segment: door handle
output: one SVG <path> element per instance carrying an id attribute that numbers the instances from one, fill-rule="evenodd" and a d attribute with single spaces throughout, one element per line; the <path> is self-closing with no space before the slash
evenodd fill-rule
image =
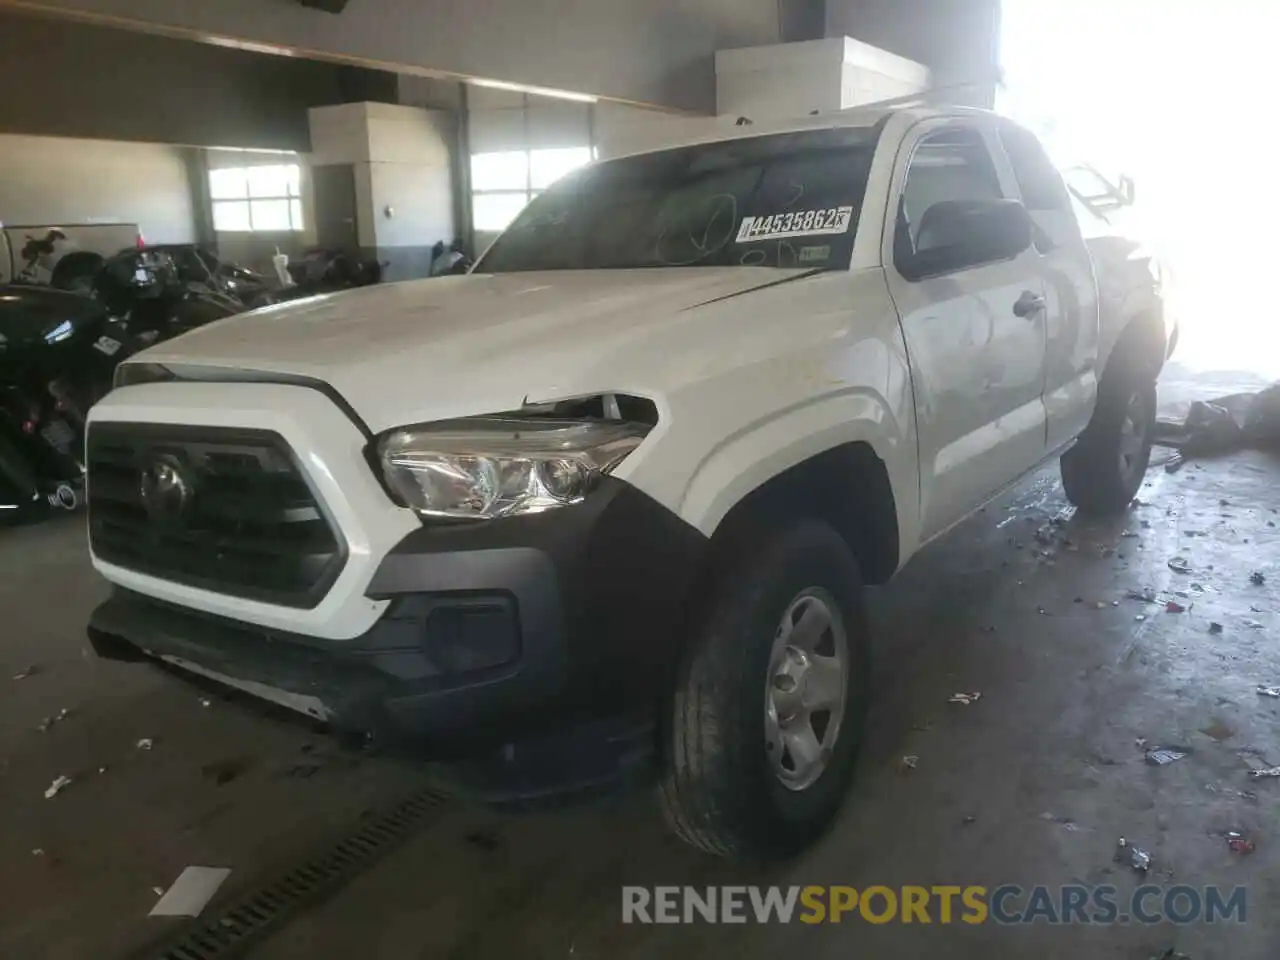
<path id="1" fill-rule="evenodd" d="M 1046 301 L 1043 295 L 1036 294 L 1031 291 L 1024 291 L 1013 306 L 1013 313 L 1020 318 L 1029 319 L 1046 307 Z"/>

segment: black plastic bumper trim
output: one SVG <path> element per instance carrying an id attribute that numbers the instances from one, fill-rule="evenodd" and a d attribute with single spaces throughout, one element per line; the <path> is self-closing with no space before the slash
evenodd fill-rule
<path id="1" fill-rule="evenodd" d="M 335 728 L 372 733 L 384 739 L 491 743 L 551 733 L 610 717 L 642 714 L 658 700 L 680 653 L 686 598 L 706 556 L 707 538 L 653 500 L 625 483 L 610 479 L 582 503 L 536 515 L 470 524 L 429 526 L 411 532 L 379 565 L 367 593 L 391 603 L 381 619 L 364 635 L 349 641 L 327 641 L 208 615 L 119 590 L 93 613 L 88 633 L 100 656 L 133 660 L 144 654 L 185 661 L 220 675 L 318 700 Z M 511 658 L 480 669 L 452 670 L 450 658 L 436 655 L 435 612 L 466 610 L 478 603 L 490 612 L 475 629 L 505 629 L 502 611 L 510 609 Z M 486 649 L 504 650 L 502 638 L 485 635 Z M 444 617 L 456 631 L 459 617 Z"/>

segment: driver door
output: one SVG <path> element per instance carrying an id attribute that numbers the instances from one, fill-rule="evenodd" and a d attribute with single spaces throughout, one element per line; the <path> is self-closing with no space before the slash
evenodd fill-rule
<path id="1" fill-rule="evenodd" d="M 897 266 L 930 243 L 928 208 L 942 201 L 1017 199 L 1018 193 L 1002 153 L 993 149 L 993 134 L 978 121 L 939 120 L 920 124 L 908 136 L 896 161 L 884 250 L 886 274 L 910 357 L 919 447 L 922 539 L 936 537 L 1046 457 L 1046 413 L 1042 395 L 1046 368 L 1045 293 L 1035 250 L 1030 246 L 1017 256 L 911 280 Z"/>

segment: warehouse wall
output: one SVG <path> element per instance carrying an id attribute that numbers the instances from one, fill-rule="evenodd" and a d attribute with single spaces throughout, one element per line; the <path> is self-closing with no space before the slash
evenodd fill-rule
<path id="1" fill-rule="evenodd" d="M 309 146 L 307 108 L 352 99 L 377 99 L 380 92 L 394 96 L 395 78 L 365 70 L 230 49 L 119 30 L 29 16 L 0 9 L 0 126 L 4 132 L 204 145 L 306 150 Z"/>
<path id="2" fill-rule="evenodd" d="M 189 35 L 224 37 L 264 43 L 409 73 L 424 70 L 474 76 L 705 111 L 715 108 L 712 55 L 717 48 L 779 42 L 781 24 L 800 24 L 790 29 L 812 29 L 813 13 L 806 0 L 649 0 L 645 3 L 626 0 L 354 0 L 340 16 L 310 9 L 289 0 L 218 0 L 214 2 L 176 2 L 172 0 L 23 0 L 25 6 Z"/>
<path id="3" fill-rule="evenodd" d="M 186 161 L 182 149 L 161 145 L 9 135 L 0 135 L 0 220 L 11 225 L 62 225 L 98 222 L 136 222 L 150 242 L 188 242 L 195 239 L 195 215 Z"/>
<path id="4" fill-rule="evenodd" d="M 457 115 L 450 111 L 402 104 L 360 103 L 317 108 L 310 113 L 314 151 L 309 160 L 318 169 L 334 175 L 348 168 L 354 188 L 354 197 L 338 182 L 323 177 L 315 200 L 326 223 L 335 213 L 349 223 L 346 210 L 354 214 L 355 242 L 363 257 L 381 262 L 390 281 L 426 276 L 431 262 L 430 250 L 437 241 L 449 242 L 456 234 L 458 200 L 454 185 L 457 162 Z"/>
<path id="5" fill-rule="evenodd" d="M 931 69 L 935 88 L 949 88 L 958 85 L 973 85 L 972 89 L 957 91 L 954 101 L 976 106 L 993 106 L 998 69 L 999 37 L 999 0 L 828 0 L 826 7 L 827 36 L 849 36 L 918 62 Z"/>

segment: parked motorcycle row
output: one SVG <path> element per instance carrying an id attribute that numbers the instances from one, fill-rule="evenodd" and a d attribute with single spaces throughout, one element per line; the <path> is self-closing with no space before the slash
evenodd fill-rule
<path id="1" fill-rule="evenodd" d="M 118 363 L 147 347 L 213 321 L 264 305 L 380 282 L 383 275 L 379 264 L 361 262 L 337 251 L 316 249 L 288 268 L 291 286 L 226 262 L 194 244 L 131 247 L 105 259 L 90 275 L 75 270 L 59 285 L 57 276 L 48 285 L 32 281 L 32 271 L 19 272 L 12 283 L 0 285 L 0 523 L 42 517 L 55 511 L 74 509 L 83 502 L 84 432 L 88 409 L 110 389 Z M 31 241 L 23 252 L 29 263 L 52 237 Z"/>

